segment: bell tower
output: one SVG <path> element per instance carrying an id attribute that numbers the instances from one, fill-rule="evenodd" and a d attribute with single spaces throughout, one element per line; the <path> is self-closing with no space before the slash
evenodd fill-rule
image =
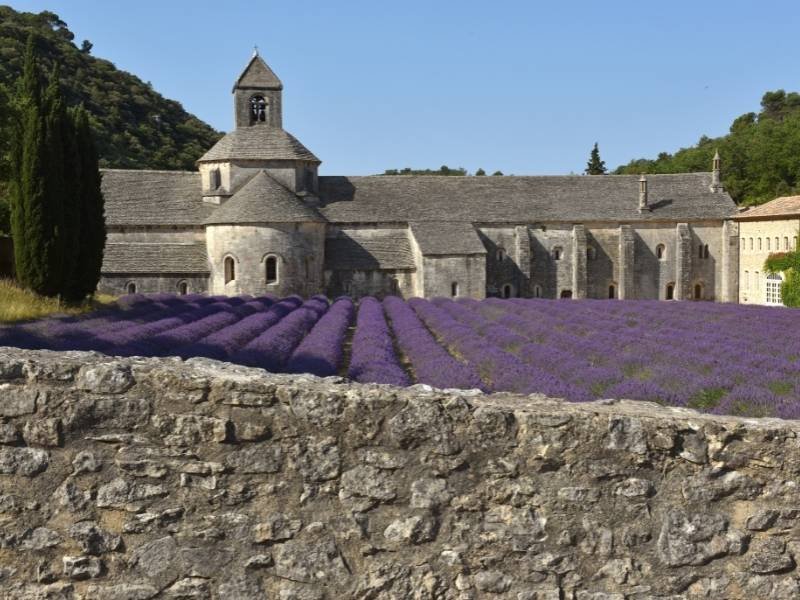
<path id="1" fill-rule="evenodd" d="M 235 117 L 235 124 L 237 129 L 256 126 L 264 126 L 282 128 L 282 83 L 271 69 L 260 56 L 256 48 L 251 59 L 233 86 Z"/>

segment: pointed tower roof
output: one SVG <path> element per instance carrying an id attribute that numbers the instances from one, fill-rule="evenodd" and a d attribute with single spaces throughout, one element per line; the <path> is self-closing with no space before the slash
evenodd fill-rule
<path id="1" fill-rule="evenodd" d="M 204 221 L 205 225 L 222 224 L 270 223 L 297 222 L 321 222 L 325 221 L 317 211 L 309 207 L 293 193 L 263 170 L 259 172 L 226 202 Z"/>
<path id="2" fill-rule="evenodd" d="M 242 88 L 268 89 L 281 90 L 283 87 L 282 82 L 256 51 L 234 84 L 233 89 Z"/>

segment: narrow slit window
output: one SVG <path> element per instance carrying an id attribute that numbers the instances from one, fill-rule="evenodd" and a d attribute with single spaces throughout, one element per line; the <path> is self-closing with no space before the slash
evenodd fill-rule
<path id="1" fill-rule="evenodd" d="M 457 297 L 459 294 L 459 286 L 458 282 L 452 282 L 451 285 L 451 297 Z"/>
<path id="2" fill-rule="evenodd" d="M 277 282 L 278 278 L 278 271 L 277 258 L 274 256 L 268 256 L 265 262 L 266 280 L 267 285 L 268 284 Z"/>
<path id="3" fill-rule="evenodd" d="M 234 281 L 236 277 L 236 271 L 234 258 L 229 256 L 224 259 L 224 280 L 226 284 Z"/>

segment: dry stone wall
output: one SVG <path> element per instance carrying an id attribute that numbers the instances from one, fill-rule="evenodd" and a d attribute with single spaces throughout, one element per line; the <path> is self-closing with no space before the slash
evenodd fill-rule
<path id="1" fill-rule="evenodd" d="M 166 359 L 114 359 L 86 353 L 49 353 L 0 349 L 0 599 L 146 600 L 151 598 L 274 599 L 435 599 L 596 600 L 720 598 L 798 598 L 800 590 L 796 561 L 800 558 L 800 447 L 797 422 L 708 417 L 689 411 L 623 401 L 574 404 L 540 398 L 353 385 L 337 379 L 280 376 L 210 361 Z"/>

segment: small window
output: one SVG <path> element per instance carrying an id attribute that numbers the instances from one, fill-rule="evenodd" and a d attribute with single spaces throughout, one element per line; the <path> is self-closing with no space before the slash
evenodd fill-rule
<path id="1" fill-rule="evenodd" d="M 496 253 L 496 259 L 499 263 L 504 261 L 506 257 L 506 253 L 503 247 L 498 247 Z"/>
<path id="2" fill-rule="evenodd" d="M 536 298 L 541 298 L 542 296 L 542 289 L 540 285 L 534 285 L 533 290 L 533 297 Z"/>
<path id="3" fill-rule="evenodd" d="M 754 250 L 754 243 L 753 238 L 749 238 L 749 250 L 752 251 Z"/>
<path id="4" fill-rule="evenodd" d="M 587 260 L 595 260 L 597 257 L 597 251 L 595 247 L 593 246 L 588 246 L 586 250 Z"/>
<path id="5" fill-rule="evenodd" d="M 265 275 L 266 283 L 269 284 L 277 282 L 278 278 L 278 268 L 277 257 L 273 256 L 267 256 L 265 263 Z"/>
<path id="6" fill-rule="evenodd" d="M 215 190 L 219 188 L 221 184 L 221 177 L 219 168 L 215 168 L 210 171 L 209 177 L 210 183 L 210 189 Z"/>
<path id="7" fill-rule="evenodd" d="M 699 283 L 694 286 L 694 299 L 697 300 L 701 300 L 703 297 L 703 286 Z"/>
<path id="8" fill-rule="evenodd" d="M 510 284 L 506 284 L 502 286 L 502 297 L 508 299 L 506 298 L 511 298 L 513 295 L 513 286 Z"/>
<path id="9" fill-rule="evenodd" d="M 180 281 L 177 286 L 177 290 L 179 295 L 186 295 L 188 292 L 188 283 L 185 281 Z"/>
<path id="10" fill-rule="evenodd" d="M 669 283 L 666 287 L 666 292 L 665 296 L 666 300 L 673 300 L 674 298 L 674 290 L 675 286 L 674 283 Z"/>
<path id="11" fill-rule="evenodd" d="M 774 247 L 776 251 L 780 250 L 779 239 L 779 237 L 775 237 L 775 245 Z"/>
<path id="12" fill-rule="evenodd" d="M 615 285 L 611 284 L 608 288 L 608 298 L 611 299 L 615 299 L 616 297 L 616 289 Z"/>
<path id="13" fill-rule="evenodd" d="M 557 246 L 552 249 L 552 256 L 554 260 L 558 261 L 562 259 L 563 251 L 563 249 L 559 246 Z"/>
<path id="14" fill-rule="evenodd" d="M 451 285 L 451 297 L 457 297 L 459 294 L 459 286 L 458 282 L 452 282 Z"/>
<path id="15" fill-rule="evenodd" d="M 757 243 L 757 248 L 760 252 L 762 249 L 762 239 L 760 238 L 758 238 Z"/>
<path id="16" fill-rule="evenodd" d="M 701 243 L 698 248 L 698 258 L 703 259 L 704 257 L 704 253 L 703 246 Z"/>
<path id="17" fill-rule="evenodd" d="M 561 299 L 571 299 L 572 297 L 572 291 L 567 289 L 561 291 L 560 296 Z"/>
<path id="18" fill-rule="evenodd" d="M 707 244 L 706 243 L 703 247 L 703 257 L 704 259 L 708 259 L 710 255 L 709 254 L 709 248 Z"/>
<path id="19" fill-rule="evenodd" d="M 659 244 L 656 248 L 656 256 L 658 260 L 665 260 L 666 258 L 666 248 L 664 244 Z"/>
<path id="20" fill-rule="evenodd" d="M 766 250 L 769 251 L 771 250 L 771 246 L 770 239 L 768 236 L 766 239 Z"/>
<path id="21" fill-rule="evenodd" d="M 128 282 L 126 285 L 126 293 L 129 294 L 136 294 L 137 290 L 137 286 L 136 286 L 135 282 Z"/>
<path id="22" fill-rule="evenodd" d="M 787 251 L 789 250 L 789 240 L 788 236 L 786 237 L 784 237 L 784 250 Z"/>
<path id="23" fill-rule="evenodd" d="M 233 257 L 228 256 L 224 260 L 224 280 L 226 284 L 230 282 L 235 280 L 236 276 L 235 270 L 235 262 Z"/>

